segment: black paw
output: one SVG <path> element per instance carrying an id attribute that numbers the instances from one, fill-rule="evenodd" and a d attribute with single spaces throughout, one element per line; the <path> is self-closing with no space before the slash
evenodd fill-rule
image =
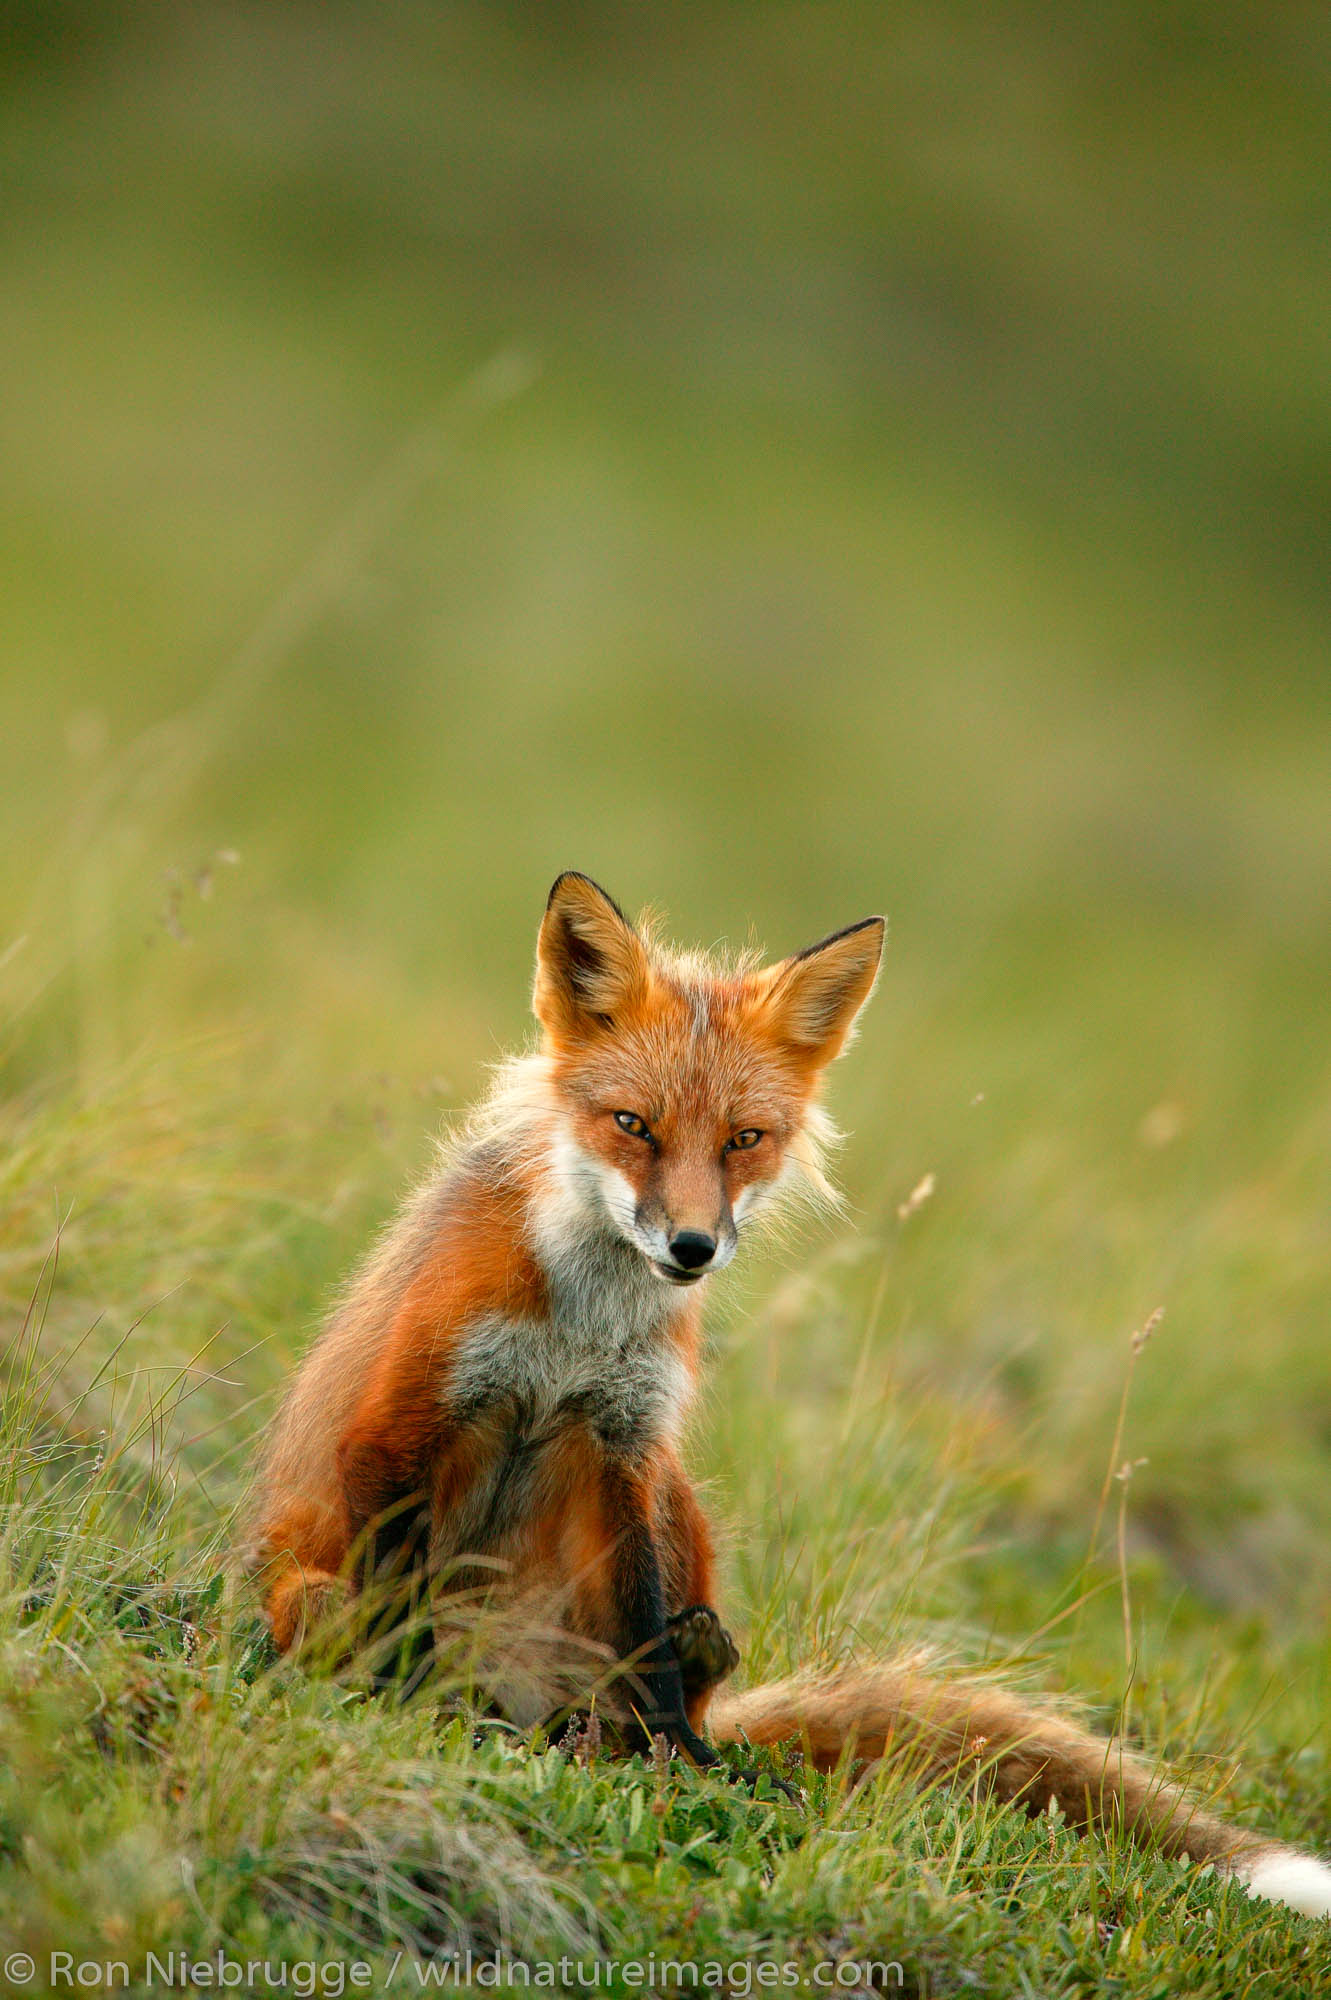
<path id="1" fill-rule="evenodd" d="M 685 1762 L 700 1770 L 721 1766 L 723 1761 L 717 1749 L 696 1734 L 684 1716 L 657 1715 L 646 1719 L 637 1716 L 623 1733 L 623 1747 L 631 1754 L 642 1754 L 655 1761 L 663 1759 L 667 1762 L 677 1751 Z"/>
<path id="2" fill-rule="evenodd" d="M 686 1694 L 693 1694 L 720 1681 L 739 1665 L 739 1652 L 715 1611 L 710 1606 L 696 1605 L 687 1608 L 668 1621 L 666 1631 L 672 1643 Z"/>

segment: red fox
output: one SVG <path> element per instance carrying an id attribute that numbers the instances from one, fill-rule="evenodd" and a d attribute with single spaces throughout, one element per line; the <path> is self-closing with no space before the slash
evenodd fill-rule
<path id="1" fill-rule="evenodd" d="M 824 1071 L 845 1046 L 878 974 L 885 924 L 873 916 L 770 966 L 667 952 L 585 875 L 566 872 L 554 883 L 539 934 L 533 1008 L 543 1034 L 538 1052 L 515 1059 L 366 1263 L 302 1364 L 270 1434 L 260 1468 L 252 1566 L 263 1576 L 267 1621 L 283 1651 L 346 1619 L 388 1575 L 446 1629 L 453 1592 L 489 1580 L 524 1617 L 530 1657 L 495 1670 L 494 1699 L 515 1723 L 534 1726 L 560 1705 L 553 1632 L 626 1666 L 601 1706 L 624 1749 L 644 1748 L 658 1733 L 699 1768 L 717 1762 L 716 1742 L 801 1745 L 820 1769 L 904 1752 L 926 1776 L 984 1769 L 1000 1797 L 1037 1811 L 1053 1802 L 1080 1828 L 1117 1822 L 1171 1854 L 1186 1854 L 1303 1913 L 1331 1915 L 1331 1869 L 1312 1857 L 1225 1824 L 1127 1752 L 984 1681 L 937 1677 L 911 1658 L 719 1695 L 739 1657 L 715 1610 L 713 1541 L 678 1448 L 699 1362 L 700 1295 L 755 1217 L 801 1179 L 819 1185 L 830 1126 L 818 1102 Z"/>

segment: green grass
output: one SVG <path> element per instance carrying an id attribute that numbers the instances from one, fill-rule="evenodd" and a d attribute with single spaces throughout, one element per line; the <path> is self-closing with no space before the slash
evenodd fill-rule
<path id="1" fill-rule="evenodd" d="M 924 1637 L 1120 1720 L 1248 1822 L 1331 1852 L 1328 1202 L 1331 1198 L 1331 749 L 1326 581 L 1331 50 L 1320 13 L 931 7 L 433 8 L 64 5 L 11 9 L 3 54 L 0 362 L 0 1300 L 10 1352 L 0 1553 L 0 1932 L 9 1948 L 141 1964 L 149 1948 L 317 1960 L 461 1950 L 716 1962 L 897 1959 L 929 1993 L 1308 1994 L 1331 1975 L 1326 1929 L 1252 1904 L 1208 1878 L 889 1776 L 850 1796 L 819 1780 L 800 1806 L 678 1772 L 576 1762 L 268 1663 L 253 1610 L 224 1583 L 233 1507 L 270 1401 L 342 1276 L 499 1052 L 524 1035 L 532 944 L 546 887 L 568 865 L 667 912 L 672 935 L 792 948 L 878 907 L 892 918 L 885 980 L 834 1085 L 847 1220 L 746 1261 L 717 1307 L 692 1460 L 725 1532 L 726 1602 L 752 1675 Z M 1135 1371 L 1100 1543 L 1088 1556 L 1135 1328 L 1166 1310 Z"/>

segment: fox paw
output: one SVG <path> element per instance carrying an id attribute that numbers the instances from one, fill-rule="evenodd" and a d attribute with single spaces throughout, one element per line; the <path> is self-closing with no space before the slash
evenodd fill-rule
<path id="1" fill-rule="evenodd" d="M 715 1684 L 737 1667 L 740 1655 L 731 1637 L 712 1608 L 703 1604 L 686 1608 L 667 1622 L 666 1631 L 672 1642 L 686 1693 L 692 1693 Z"/>

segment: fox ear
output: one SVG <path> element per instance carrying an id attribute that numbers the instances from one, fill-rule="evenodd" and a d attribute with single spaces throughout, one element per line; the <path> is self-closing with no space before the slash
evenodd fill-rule
<path id="1" fill-rule="evenodd" d="M 763 1010 L 777 1038 L 819 1067 L 831 1062 L 847 1044 L 857 1016 L 874 987 L 882 952 L 886 921 L 877 915 L 835 933 L 763 973 Z"/>
<path id="2" fill-rule="evenodd" d="M 553 884 L 539 935 L 533 1009 L 542 1026 L 553 1036 L 611 1024 L 618 1011 L 644 993 L 649 977 L 649 964 L 642 940 L 614 901 L 584 874 L 566 871 Z"/>

